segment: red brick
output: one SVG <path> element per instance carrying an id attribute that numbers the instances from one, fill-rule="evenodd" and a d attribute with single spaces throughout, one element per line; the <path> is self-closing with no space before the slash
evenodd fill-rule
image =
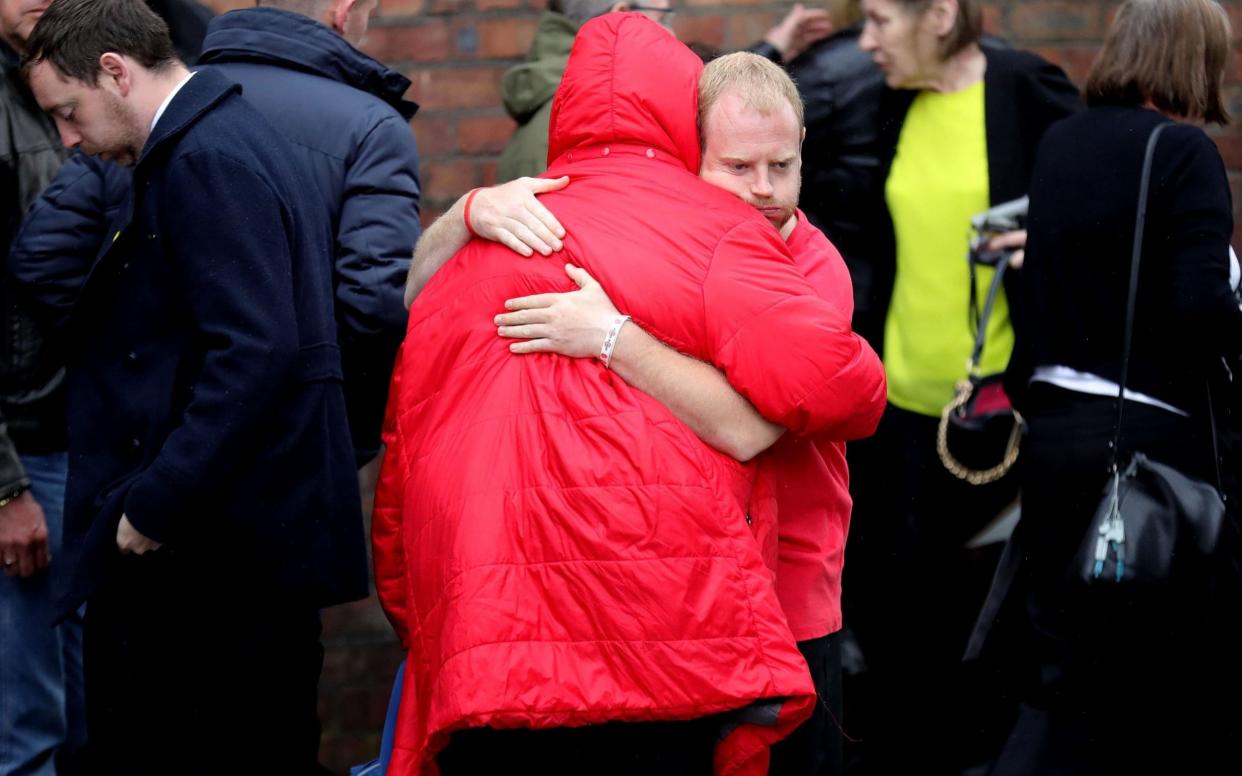
<path id="1" fill-rule="evenodd" d="M 478 40 L 478 46 L 474 56 L 479 58 L 494 59 L 517 58 L 524 57 L 529 49 L 538 24 L 538 19 L 518 19 L 506 18 L 480 21 L 475 24 Z"/>
<path id="2" fill-rule="evenodd" d="M 386 18 L 390 17 L 413 16 L 421 14 L 424 10 L 425 0 L 380 0 L 379 7 L 379 16 Z"/>
<path id="3" fill-rule="evenodd" d="M 988 5 L 983 8 L 983 22 L 984 30 L 989 33 L 1000 35 L 1005 28 L 1005 8 L 994 5 Z"/>
<path id="4" fill-rule="evenodd" d="M 342 731 L 372 731 L 382 729 L 391 692 L 391 684 L 386 687 L 350 687 L 342 693 L 342 704 L 344 708 L 342 723 Z"/>
<path id="5" fill-rule="evenodd" d="M 1233 131 L 1213 137 L 1227 168 L 1234 169 L 1242 168 L 1242 134 Z"/>
<path id="6" fill-rule="evenodd" d="M 373 595 L 364 600 L 336 606 L 323 610 L 322 616 L 325 642 L 341 636 L 354 643 L 364 640 L 367 645 L 395 642 L 395 636 L 376 597 Z"/>
<path id="7" fill-rule="evenodd" d="M 1228 113 L 1235 117 L 1242 116 L 1242 86 L 1234 85 L 1229 85 L 1223 91 L 1223 97 Z"/>
<path id="8" fill-rule="evenodd" d="M 679 39 L 688 43 L 694 42 L 707 44 L 714 47 L 723 47 L 725 35 L 725 17 L 718 15 L 701 15 L 679 14 L 674 21 L 674 26 Z"/>
<path id="9" fill-rule="evenodd" d="M 403 60 L 421 62 L 440 62 L 448 59 L 450 52 L 450 31 L 448 23 L 442 20 L 433 20 L 410 26 L 373 26 L 368 31 L 363 49 L 368 54 L 382 61 Z"/>
<path id="10" fill-rule="evenodd" d="M 753 0 L 685 0 L 685 5 L 692 8 L 697 7 L 722 6 L 753 6 L 762 4 Z"/>
<path id="11" fill-rule="evenodd" d="M 206 0 L 205 4 L 218 13 L 222 13 L 246 7 L 254 7 L 255 3 L 251 0 Z"/>
<path id="12" fill-rule="evenodd" d="M 506 116 L 461 118 L 458 122 L 458 140 L 461 152 L 469 154 L 497 154 L 502 150 L 515 129 L 515 123 Z"/>
<path id="13" fill-rule="evenodd" d="M 435 161 L 422 164 L 420 170 L 425 193 L 429 199 L 437 199 L 454 200 L 479 184 L 477 166 L 472 160 L 454 160 L 452 161 Z"/>
<path id="14" fill-rule="evenodd" d="M 1231 24 L 1235 41 L 1240 33 L 1242 35 L 1242 5 L 1237 2 L 1225 2 L 1221 4 L 1226 8 Z"/>
<path id="15" fill-rule="evenodd" d="M 463 10 L 469 4 L 469 0 L 429 0 L 431 13 L 436 14 L 455 14 Z"/>
<path id="16" fill-rule="evenodd" d="M 1237 49 L 1233 49 L 1229 52 L 1226 64 L 1225 81 L 1228 84 L 1236 84 L 1242 81 L 1242 51 Z"/>
<path id="17" fill-rule="evenodd" d="M 420 212 L 422 228 L 426 229 L 445 212 L 452 203 L 450 202 L 441 206 L 430 206 L 425 198 Z"/>
<path id="18" fill-rule="evenodd" d="M 1096 56 L 1098 52 L 1097 48 L 1086 46 L 1057 46 L 1053 47 L 1039 47 L 1032 50 L 1049 61 L 1062 67 L 1073 82 L 1080 87 L 1084 83 Z"/>
<path id="19" fill-rule="evenodd" d="M 748 47 L 761 40 L 768 30 L 779 21 L 779 15 L 763 12 L 745 12 L 734 14 L 729 16 L 726 23 L 726 35 L 725 46 L 730 50 L 736 50 Z"/>
<path id="20" fill-rule="evenodd" d="M 499 83 L 504 68 L 477 68 L 428 68 L 415 70 L 408 75 L 413 83 L 411 90 L 412 98 L 427 109 L 448 108 L 493 107 L 500 105 Z"/>
<path id="21" fill-rule="evenodd" d="M 437 115 L 433 112 L 420 111 L 411 122 L 421 159 L 443 155 L 456 150 L 456 128 L 455 123 L 452 119 Z"/>
<path id="22" fill-rule="evenodd" d="M 1093 38 L 1101 32 L 1101 6 L 1079 2 L 1040 2 L 1036 3 L 1024 3 L 1012 9 L 1010 19 L 1014 35 L 1028 39 L 1057 40 L 1081 40 Z"/>
<path id="23" fill-rule="evenodd" d="M 479 183 L 480 186 L 491 186 L 498 182 L 498 163 L 494 160 L 485 161 L 480 164 Z"/>

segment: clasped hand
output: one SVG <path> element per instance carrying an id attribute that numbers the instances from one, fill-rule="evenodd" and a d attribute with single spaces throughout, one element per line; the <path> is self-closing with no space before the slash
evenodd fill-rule
<path id="1" fill-rule="evenodd" d="M 508 312 L 495 316 L 499 336 L 523 340 L 509 344 L 509 350 L 516 354 L 547 352 L 573 357 L 594 357 L 599 355 L 606 335 L 618 311 L 599 283 L 586 270 L 568 263 L 565 268 L 568 275 L 578 286 L 580 290 L 560 293 L 548 293 L 510 299 L 504 303 Z"/>

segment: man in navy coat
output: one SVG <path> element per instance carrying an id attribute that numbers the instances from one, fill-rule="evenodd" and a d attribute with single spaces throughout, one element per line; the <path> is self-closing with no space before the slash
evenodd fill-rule
<path id="1" fill-rule="evenodd" d="M 358 50 L 376 0 L 259 0 L 262 7 L 241 9 L 214 18 L 209 26 L 199 64 L 211 66 L 242 86 L 245 98 L 290 141 L 299 168 L 308 173 L 318 193 L 323 212 L 331 217 L 337 317 L 348 411 L 359 466 L 374 457 L 380 447 L 380 431 L 394 358 L 405 332 L 407 316 L 402 296 L 413 248 L 420 234 L 418 154 L 409 123 L 418 106 L 404 98 L 411 81 Z"/>
<path id="2" fill-rule="evenodd" d="M 242 99 L 237 85 L 209 69 L 192 75 L 174 55 L 164 24 L 139 0 L 57 0 L 34 29 L 24 59 L 24 70 L 39 104 L 53 116 L 65 145 L 133 167 L 133 192 L 81 291 L 69 322 L 69 481 L 66 502 L 66 552 L 77 573 L 61 604 L 67 611 L 87 597 L 86 654 L 90 773 L 319 773 L 316 685 L 322 659 L 317 608 L 366 595 L 365 550 L 334 320 L 329 224 L 305 217 L 320 212 L 285 139 Z"/>

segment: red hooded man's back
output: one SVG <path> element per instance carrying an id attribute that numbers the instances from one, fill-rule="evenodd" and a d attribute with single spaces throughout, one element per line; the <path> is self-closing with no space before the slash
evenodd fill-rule
<path id="1" fill-rule="evenodd" d="M 548 176 L 570 175 L 569 188 L 544 198 L 569 232 L 564 253 L 553 259 L 521 260 L 501 245 L 475 240 L 434 277 L 414 306 L 391 390 L 386 454 L 373 523 L 377 585 L 383 604 L 409 652 L 392 773 L 432 773 L 434 756 L 452 731 L 468 727 L 555 727 L 607 722 L 688 719 L 748 707 L 717 750 L 716 770 L 725 774 L 763 766 L 768 746 L 809 714 L 814 697 L 810 678 L 783 616 L 747 516 L 752 471 L 706 446 L 662 405 L 616 378 L 596 360 L 511 354 L 491 321 L 508 297 L 569 289 L 562 263 L 568 260 L 589 270 L 643 327 L 679 349 L 718 365 L 764 415 L 801 432 L 869 430 L 883 379 L 860 367 L 867 352 L 841 311 L 821 301 L 793 266 L 777 232 L 742 201 L 699 180 L 696 99 L 700 61 L 666 31 L 638 14 L 608 14 L 582 27 L 553 109 Z"/>

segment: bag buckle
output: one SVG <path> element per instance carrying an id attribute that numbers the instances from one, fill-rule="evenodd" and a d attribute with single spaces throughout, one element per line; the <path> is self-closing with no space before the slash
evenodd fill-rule
<path id="1" fill-rule="evenodd" d="M 1114 466 L 1112 491 L 1110 497 L 1108 518 L 1100 523 L 1094 557 L 1093 576 L 1098 579 L 1102 575 L 1110 549 L 1115 557 L 1114 581 L 1119 582 L 1123 580 L 1125 568 L 1125 527 L 1119 510 L 1119 483 L 1120 475 Z"/>

